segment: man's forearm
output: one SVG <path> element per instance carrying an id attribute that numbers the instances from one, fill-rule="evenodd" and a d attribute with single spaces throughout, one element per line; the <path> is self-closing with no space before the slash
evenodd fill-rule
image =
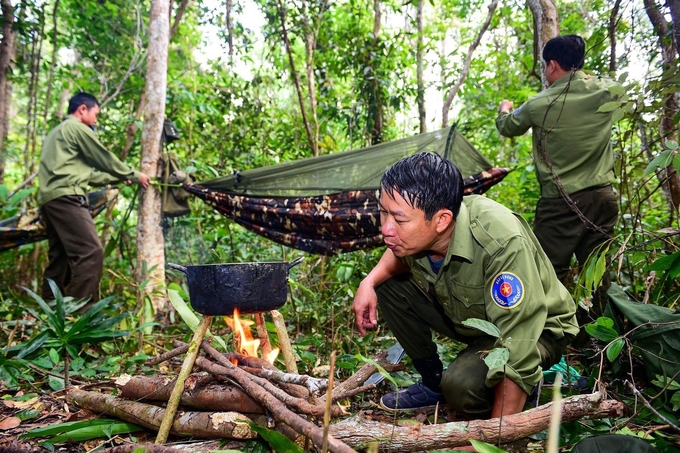
<path id="1" fill-rule="evenodd" d="M 503 415 L 510 415 L 518 413 L 522 411 L 527 398 L 527 395 L 519 385 L 507 378 L 503 378 L 494 388 L 494 402 L 491 414 L 491 418 L 497 418 Z"/>

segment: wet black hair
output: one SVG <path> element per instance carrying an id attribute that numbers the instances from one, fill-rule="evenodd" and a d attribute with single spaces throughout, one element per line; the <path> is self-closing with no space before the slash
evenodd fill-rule
<path id="1" fill-rule="evenodd" d="M 582 37 L 575 35 L 564 35 L 550 39 L 545 45 L 542 52 L 543 59 L 546 64 L 552 60 L 556 61 L 564 71 L 578 70 L 583 68 L 585 56 L 585 43 Z"/>
<path id="2" fill-rule="evenodd" d="M 95 96 L 85 92 L 79 92 L 70 98 L 68 107 L 67 114 L 73 114 L 80 106 L 84 104 L 90 111 L 94 106 L 98 106 L 99 104 Z"/>
<path id="3" fill-rule="evenodd" d="M 462 201 L 464 187 L 462 175 L 454 163 L 434 153 L 424 152 L 406 157 L 393 164 L 383 175 L 381 181 L 381 190 L 393 197 L 395 192 L 401 195 L 408 204 L 414 208 L 424 211 L 426 220 L 431 220 L 439 210 L 446 209 L 451 210 L 455 219 L 458 215 Z"/>

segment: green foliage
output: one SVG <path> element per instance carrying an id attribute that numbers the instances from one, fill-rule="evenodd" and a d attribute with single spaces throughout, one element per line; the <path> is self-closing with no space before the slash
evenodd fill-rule
<path id="1" fill-rule="evenodd" d="M 251 422 L 250 425 L 251 429 L 265 439 L 272 449 L 274 451 L 278 453 L 302 453 L 304 450 L 282 434 L 278 432 L 265 428 Z"/>
<path id="2" fill-rule="evenodd" d="M 485 320 L 474 318 L 473 318 L 462 321 L 465 326 L 477 329 L 495 338 L 498 338 L 502 345 L 507 345 L 511 340 L 510 338 L 506 339 L 502 339 L 500 330 L 493 324 Z M 483 357 L 486 364 L 490 369 L 504 367 L 507 363 L 509 359 L 509 350 L 505 347 L 499 347 L 492 350 Z"/>
<path id="3" fill-rule="evenodd" d="M 112 296 L 99 301 L 87 309 L 87 311 L 74 322 L 67 320 L 67 312 L 65 306 L 65 301 L 55 283 L 50 279 L 49 283 L 55 297 L 55 303 L 56 309 L 54 310 L 39 296 L 29 289 L 24 288 L 41 308 L 46 322 L 45 327 L 30 341 L 25 344 L 6 349 L 7 351 L 20 350 L 16 358 L 25 358 L 40 348 L 56 348 L 56 355 L 65 350 L 74 359 L 78 357 L 78 346 L 85 344 L 93 344 L 129 335 L 127 331 L 122 331 L 111 329 L 128 316 L 127 314 L 122 314 L 111 316 L 103 312 L 113 300 Z M 71 306 L 72 310 L 82 307 L 86 301 L 81 301 L 81 303 Z M 28 310 L 37 318 L 42 318 L 38 313 L 29 308 Z"/>
<path id="4" fill-rule="evenodd" d="M 470 442 L 477 452 L 482 453 L 505 453 L 505 450 L 499 448 L 491 444 L 473 439 L 470 439 Z"/>
<path id="5" fill-rule="evenodd" d="M 81 442 L 98 438 L 111 438 L 118 435 L 141 431 L 144 429 L 131 423 L 122 422 L 118 420 L 101 418 L 86 421 L 70 422 L 61 423 L 31 430 L 19 436 L 24 439 L 29 439 L 43 437 L 50 437 L 40 442 L 40 444 L 53 450 L 53 445 L 68 442 Z"/>

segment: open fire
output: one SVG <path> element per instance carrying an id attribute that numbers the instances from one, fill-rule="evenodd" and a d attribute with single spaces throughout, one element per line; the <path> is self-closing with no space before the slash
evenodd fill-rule
<path id="1" fill-rule="evenodd" d="M 251 328 L 255 321 L 240 318 L 238 309 L 234 309 L 233 317 L 224 316 L 227 324 L 233 331 L 236 344 L 236 348 L 237 352 L 245 356 L 260 357 L 258 351 L 260 350 L 260 340 L 252 337 Z M 279 348 L 273 348 L 271 352 L 265 356 L 261 357 L 269 363 L 274 363 L 279 353 Z"/>

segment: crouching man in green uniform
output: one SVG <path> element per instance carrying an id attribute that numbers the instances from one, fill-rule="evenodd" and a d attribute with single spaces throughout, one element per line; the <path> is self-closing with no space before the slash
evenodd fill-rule
<path id="1" fill-rule="evenodd" d="M 90 297 L 92 302 L 99 298 L 99 285 L 103 264 L 103 249 L 88 209 L 88 185 L 102 185 L 123 181 L 135 182 L 147 189 L 150 180 L 146 174 L 135 171 L 122 162 L 99 142 L 93 129 L 100 110 L 98 102 L 91 94 L 81 92 L 69 99 L 68 118 L 52 130 L 44 140 L 38 174 L 39 182 L 38 202 L 42 219 L 46 223 L 49 246 L 49 263 L 44 273 L 42 296 L 46 300 L 54 298 L 46 279 L 52 279 L 64 295 L 80 299 Z M 101 171 L 93 174 L 93 168 Z"/>
<path id="2" fill-rule="evenodd" d="M 383 395 L 380 406 L 388 410 L 407 410 L 432 406 L 443 400 L 457 413 L 474 418 L 496 417 L 521 412 L 529 395 L 541 379 L 543 370 L 560 361 L 569 340 L 578 332 L 574 301 L 557 278 L 550 262 L 524 219 L 489 198 L 476 195 L 463 197 L 463 179 L 455 164 L 435 154 L 423 153 L 401 159 L 382 176 L 380 201 L 381 229 L 387 249 L 377 265 L 361 283 L 356 293 L 353 308 L 360 334 L 377 325 L 376 306 L 422 377 L 422 381 L 398 392 Z M 474 318 L 490 321 L 499 329 L 505 346 L 510 350 L 506 368 L 490 369 L 486 366 L 481 353 L 502 345 L 482 331 L 464 326 L 463 321 Z M 432 334 L 432 330 L 468 345 L 444 371 Z"/>

